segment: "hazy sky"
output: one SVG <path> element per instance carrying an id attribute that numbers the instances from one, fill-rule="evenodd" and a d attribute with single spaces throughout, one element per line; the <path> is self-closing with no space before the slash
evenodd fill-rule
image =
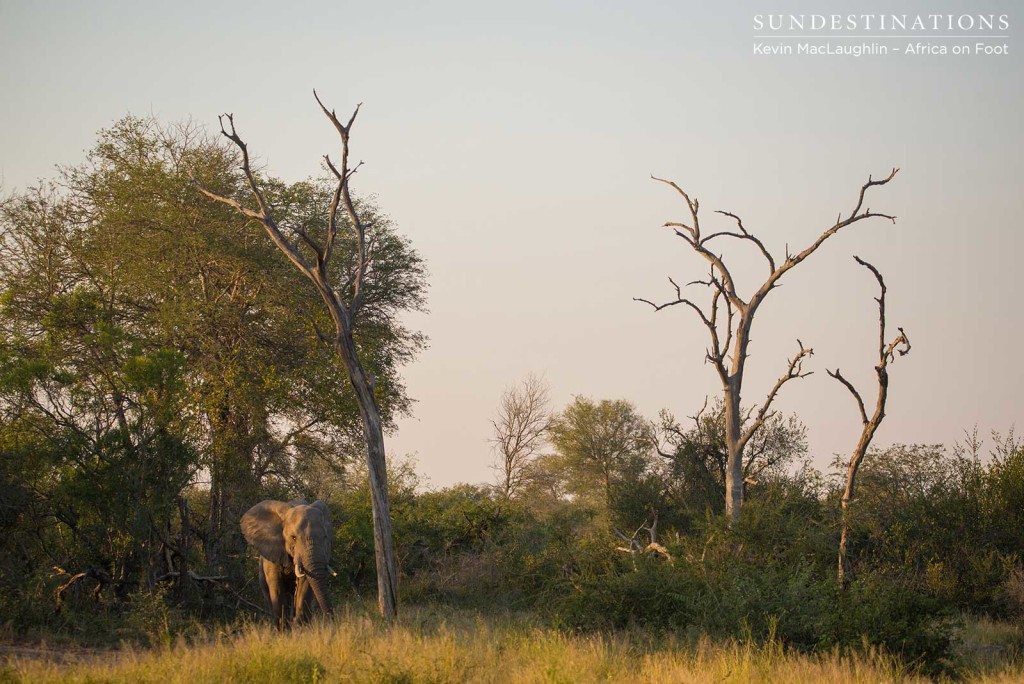
<path id="1" fill-rule="evenodd" d="M 870 196 L 870 208 L 898 215 L 898 223 L 862 222 L 840 233 L 783 281 L 756 318 L 744 399 L 758 402 L 783 369 L 799 338 L 815 349 L 811 377 L 787 385 L 776 406 L 805 420 L 816 464 L 852 447 L 860 426 L 852 400 L 823 370 L 837 366 L 872 396 L 876 283 L 851 257 L 855 253 L 879 266 L 889 284 L 889 322 L 906 328 L 914 351 L 893 366 L 888 418 L 875 442 L 953 442 L 969 427 L 1006 430 L 1023 415 L 1021 234 L 1024 86 L 1018 25 L 1024 17 L 1017 2 L 798 2 L 486 2 L 0 2 L 0 171 L 6 193 L 54 174 L 54 165 L 79 163 L 99 130 L 129 112 L 216 125 L 216 114 L 230 110 L 250 147 L 275 175 L 294 181 L 319 172 L 319 158 L 339 143 L 310 95 L 313 87 L 340 113 L 365 103 L 353 135 L 353 155 L 366 162 L 352 187 L 375 196 L 430 264 L 430 313 L 407 320 L 430 336 L 432 346 L 404 372 L 416 409 L 388 444 L 391 456 L 412 453 L 434 485 L 491 479 L 490 421 L 503 388 L 531 371 L 546 375 L 557 407 L 575 395 L 632 400 L 651 418 L 663 407 L 685 417 L 720 390 L 712 369 L 702 363 L 706 332 L 693 315 L 679 308 L 655 314 L 632 297 L 669 298 L 668 275 L 685 282 L 705 275 L 705 264 L 661 224 L 687 217 L 677 196 L 648 175 L 672 177 L 701 201 L 706 229 L 721 225 L 713 209 L 736 211 L 776 254 L 804 247 L 852 205 L 861 183 L 899 165 L 898 178 Z M 753 16 L 768 13 L 1008 14 L 1008 55 L 763 56 L 753 54 Z M 742 286 L 763 278 L 763 264 L 742 246 L 726 253 Z M 905 47 L 909 40 L 834 40 Z"/>

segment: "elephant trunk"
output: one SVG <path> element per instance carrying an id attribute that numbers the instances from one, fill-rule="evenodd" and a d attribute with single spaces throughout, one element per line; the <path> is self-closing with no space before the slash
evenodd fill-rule
<path id="1" fill-rule="evenodd" d="M 332 608 L 330 596 L 326 584 L 327 571 L 311 572 L 308 577 L 309 584 L 324 614 L 328 616 L 332 614 Z"/>
<path id="2" fill-rule="evenodd" d="M 312 558 L 315 554 L 311 553 L 297 565 L 301 565 L 301 572 L 305 575 L 317 601 L 325 615 L 332 615 L 332 606 L 327 584 L 327 579 L 329 575 L 329 570 L 326 562 Z M 299 567 L 296 572 L 300 572 Z"/>

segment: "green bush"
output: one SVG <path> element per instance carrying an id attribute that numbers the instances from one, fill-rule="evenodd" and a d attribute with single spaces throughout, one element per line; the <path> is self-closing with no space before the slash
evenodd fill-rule
<path id="1" fill-rule="evenodd" d="M 902 657 L 906 661 L 922 665 L 928 670 L 940 669 L 949 657 L 955 618 L 954 608 L 919 588 L 912 580 L 879 572 L 861 574 L 845 591 L 837 593 L 834 610 L 830 611 L 825 632 L 827 642 L 823 644 L 855 647 L 861 643 L 885 647 L 889 652 Z"/>

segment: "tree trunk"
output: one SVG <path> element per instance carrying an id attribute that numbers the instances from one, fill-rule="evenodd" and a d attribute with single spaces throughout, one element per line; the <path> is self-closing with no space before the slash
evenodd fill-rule
<path id="1" fill-rule="evenodd" d="M 210 499 L 205 550 L 207 572 L 212 575 L 228 573 L 237 577 L 242 568 L 229 560 L 245 550 L 245 543 L 239 531 L 238 522 L 244 509 L 243 502 L 252 501 L 259 493 L 259 483 L 254 480 L 251 462 L 254 445 L 254 426 L 239 415 L 232 407 L 231 397 L 222 397 L 218 407 L 207 414 L 211 432 L 210 453 Z"/>
<path id="2" fill-rule="evenodd" d="M 850 502 L 847 494 L 844 494 L 841 504 L 841 533 L 838 557 L 838 582 L 841 589 L 845 589 L 848 583 L 849 571 L 849 562 L 847 557 L 848 539 L 848 509 Z"/>
<path id="3" fill-rule="evenodd" d="M 882 275 L 874 266 L 856 256 L 856 261 L 870 270 L 877 280 L 880 290 L 880 296 L 876 298 L 879 310 L 878 363 L 875 367 L 877 379 L 877 397 L 873 415 L 869 418 L 862 398 L 858 390 L 843 376 L 838 368 L 834 371 L 827 371 L 829 375 L 845 386 L 855 399 L 862 423 L 862 431 L 848 466 L 845 490 L 841 502 L 841 530 L 837 568 L 838 583 L 841 590 L 845 589 L 851 578 L 852 570 L 848 558 L 848 545 L 850 509 L 854 496 L 857 473 L 875 433 L 885 417 L 889 380 L 887 368 L 890 361 L 894 360 L 897 352 L 901 357 L 908 354 L 911 348 L 910 341 L 901 327 L 898 335 L 887 347 L 885 338 L 886 320 L 886 310 L 885 306 L 886 288 Z"/>
<path id="4" fill-rule="evenodd" d="M 191 583 L 185 580 L 189 577 L 191 542 L 191 522 L 188 502 L 183 495 L 179 494 L 176 500 L 180 519 L 180 534 L 178 543 L 180 580 L 177 584 L 177 590 L 179 597 L 188 595 Z"/>
<path id="5" fill-rule="evenodd" d="M 344 361 L 359 405 L 367 448 L 367 461 L 372 511 L 379 608 L 383 617 L 391 619 L 397 616 L 397 572 L 392 539 L 384 440 L 380 412 L 373 393 L 373 387 L 358 357 L 354 341 L 351 336 L 342 334 L 337 340 L 337 350 Z"/>
<path id="6" fill-rule="evenodd" d="M 221 479 L 218 462 L 214 460 L 209 467 L 210 472 L 209 509 L 205 535 L 203 542 L 203 551 L 207 572 L 211 574 L 219 574 L 220 564 L 220 554 L 219 543 L 221 531 L 222 512 Z"/>
<path id="7" fill-rule="evenodd" d="M 725 410 L 727 451 L 726 484 L 726 498 L 725 502 L 726 512 L 730 525 L 736 525 L 739 521 L 743 498 L 743 486 L 741 430 L 741 416 L 739 391 L 734 381 L 730 379 L 729 387 L 725 393 Z"/>
<path id="8" fill-rule="evenodd" d="M 838 582 L 840 589 L 845 589 L 852 575 L 852 570 L 847 556 L 849 529 L 849 512 L 855 493 L 856 476 L 877 428 L 884 417 L 884 407 L 887 391 L 887 379 L 882 371 L 879 376 L 885 378 L 880 384 L 880 390 L 877 409 L 871 421 L 864 424 L 862 433 L 848 467 L 845 490 L 841 500 L 841 531 L 838 555 Z"/>

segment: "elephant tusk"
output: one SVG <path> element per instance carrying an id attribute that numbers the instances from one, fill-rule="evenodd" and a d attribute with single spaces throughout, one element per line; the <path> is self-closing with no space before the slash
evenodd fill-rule
<path id="1" fill-rule="evenodd" d="M 332 568 L 328 565 L 327 569 L 330 575 L 334 577 L 336 577 L 338 573 Z"/>
<path id="2" fill-rule="evenodd" d="M 305 576 L 305 573 L 301 571 L 301 566 L 297 561 L 295 564 L 295 570 L 296 576 L 301 578 Z"/>

